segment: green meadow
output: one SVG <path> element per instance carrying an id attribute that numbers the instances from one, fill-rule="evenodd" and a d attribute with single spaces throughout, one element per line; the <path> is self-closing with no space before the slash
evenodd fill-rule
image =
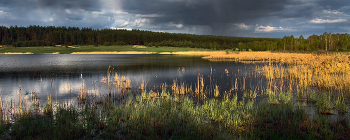
<path id="1" fill-rule="evenodd" d="M 151 52 L 155 53 L 168 52 L 189 51 L 213 51 L 209 49 L 196 48 L 192 48 L 172 47 L 148 47 L 142 46 L 142 47 L 135 45 L 118 45 L 106 46 L 98 45 L 100 46 L 90 45 L 75 45 L 73 46 L 61 46 L 55 47 L 51 46 L 43 47 L 20 47 L 4 46 L 0 49 L 0 53 L 6 53 L 10 52 L 17 53 L 23 53 L 30 52 L 34 54 L 46 54 L 55 53 L 59 52 L 59 54 L 70 54 L 74 52 L 127 52 L 131 51 L 142 52 Z"/>

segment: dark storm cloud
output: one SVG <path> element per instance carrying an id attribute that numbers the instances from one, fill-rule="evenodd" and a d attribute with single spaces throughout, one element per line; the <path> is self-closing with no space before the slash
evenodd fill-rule
<path id="1" fill-rule="evenodd" d="M 350 6 L 348 0 L 0 0 L 0 25 L 10 26 L 13 25 L 23 26 L 34 25 L 41 25 L 89 27 L 101 29 L 106 28 L 135 28 L 143 30 L 164 31 L 197 34 L 223 35 L 236 36 L 257 36 L 261 37 L 266 36 L 271 37 L 289 35 L 293 33 L 320 32 L 342 32 L 349 31 L 350 14 Z"/>
<path id="2" fill-rule="evenodd" d="M 57 7 L 61 8 L 70 9 L 82 9 L 86 11 L 100 11 L 102 8 L 100 4 L 101 4 L 101 1 L 97 0 L 61 0 L 38 0 L 38 4 L 39 2 L 40 6 L 49 7 L 57 8 Z"/>
<path id="3" fill-rule="evenodd" d="M 321 6 L 327 9 L 339 9 L 344 6 L 349 5 L 349 1 L 347 0 L 317 0 L 314 2 L 316 2 Z"/>
<path id="4" fill-rule="evenodd" d="M 282 0 L 165 0 L 161 1 L 157 0 L 125 0 L 123 3 L 122 8 L 129 13 L 148 14 L 157 14 L 161 16 L 151 18 L 151 22 L 154 24 L 159 24 L 172 22 L 173 23 L 180 23 L 186 25 L 207 25 L 214 31 L 224 30 L 229 24 L 240 23 L 247 23 L 254 24 L 258 19 L 274 17 L 276 18 L 283 17 L 309 17 L 313 14 L 310 7 L 313 5 L 305 5 L 302 1 Z"/>
<path id="5" fill-rule="evenodd" d="M 60 26 L 80 26 L 84 25 L 89 27 L 94 26 L 93 28 L 106 28 L 105 21 L 105 17 L 101 15 L 101 22 L 104 21 L 101 24 L 97 23 L 100 19 L 92 18 L 91 12 L 98 12 L 103 9 L 100 0 L 37 0 L 0 0 L 0 11 L 3 11 L 4 15 L 1 17 L 0 15 L 0 20 L 6 19 L 6 21 L 0 23 L 0 24 L 9 26 L 10 25 L 26 26 L 31 25 L 41 25 L 45 26 L 49 25 Z M 94 21 L 83 21 L 83 19 L 90 19 Z M 110 24 L 112 23 L 106 22 Z"/>
<path id="6" fill-rule="evenodd" d="M 17 8 L 29 10 L 37 8 L 54 8 L 51 10 L 56 10 L 56 8 L 70 9 L 73 8 L 78 9 L 82 9 L 88 11 L 97 11 L 101 10 L 100 1 L 98 0 L 73 0 L 75 1 L 69 0 L 1 0 L 0 3 L 0 7 Z"/>
<path id="7" fill-rule="evenodd" d="M 166 22 L 181 21 L 187 24 L 193 24 L 197 25 L 210 24 L 217 22 L 224 23 L 241 20 L 247 18 L 251 18 L 264 16 L 271 11 L 279 11 L 283 10 L 284 2 L 279 0 L 268 1 L 268 3 L 261 1 L 245 0 L 247 1 L 235 0 L 219 0 L 211 1 L 207 0 L 195 1 L 191 2 L 183 0 L 170 0 L 166 1 L 152 0 L 144 1 L 146 0 L 129 0 L 123 3 L 123 9 L 128 12 L 132 13 L 153 14 L 158 14 L 164 16 L 153 18 L 154 22 Z"/>

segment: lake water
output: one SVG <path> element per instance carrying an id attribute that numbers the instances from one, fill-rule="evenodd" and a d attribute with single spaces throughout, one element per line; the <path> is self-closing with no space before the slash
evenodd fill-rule
<path id="1" fill-rule="evenodd" d="M 106 78 L 108 69 L 110 68 L 111 74 L 111 78 L 114 78 L 114 74 L 118 73 L 119 78 L 124 77 L 131 81 L 132 90 L 128 93 L 136 94 L 140 94 L 139 88 L 142 81 L 146 81 L 146 90 L 149 91 L 161 92 L 161 85 L 165 83 L 169 85 L 168 90 L 171 94 L 171 85 L 173 85 L 173 80 L 177 80 L 178 85 L 181 81 L 194 90 L 197 84 L 198 75 L 204 79 L 206 96 L 210 98 L 216 84 L 218 86 L 221 94 L 228 92 L 237 84 L 238 90 L 230 92 L 238 95 L 239 101 L 243 95 L 243 92 L 253 90 L 259 94 L 256 99 L 258 102 L 265 97 L 262 93 L 266 88 L 267 84 L 264 78 L 254 72 L 257 66 L 262 66 L 267 64 L 260 63 L 219 62 L 212 62 L 198 57 L 178 55 L 127 55 L 115 54 L 91 55 L 49 54 L 45 55 L 0 55 L 0 92 L 3 97 L 3 102 L 13 99 L 17 104 L 21 93 L 21 99 L 30 99 L 30 92 L 35 91 L 42 105 L 46 102 L 47 97 L 51 95 L 53 102 L 57 101 L 61 103 L 72 103 L 76 100 L 83 82 L 88 95 L 107 96 L 109 92 L 108 86 L 100 80 Z M 312 117 L 315 113 L 315 108 L 312 104 L 306 107 L 307 113 Z M 337 120 L 337 117 L 343 117 L 347 115 L 331 115 L 330 120 Z M 113 91 L 114 94 L 121 94 L 116 91 Z M 337 113 L 334 109 L 332 113 Z"/>
<path id="2" fill-rule="evenodd" d="M 221 92 L 228 91 L 235 85 L 237 78 L 237 85 L 241 90 L 245 84 L 245 90 L 261 88 L 265 88 L 266 84 L 263 79 L 255 76 L 253 71 L 257 64 L 248 64 L 233 62 L 212 62 L 196 57 L 173 55 L 123 55 L 119 54 L 87 55 L 54 54 L 54 55 L 47 54 L 45 55 L 0 55 L 0 91 L 3 95 L 3 99 L 18 99 L 20 92 L 22 98 L 28 93 L 35 91 L 40 98 L 40 102 L 45 102 L 46 98 L 51 94 L 54 101 L 64 102 L 72 99 L 76 99 L 83 81 L 89 94 L 103 95 L 108 94 L 108 88 L 105 84 L 101 83 L 101 79 L 107 76 L 107 71 L 109 67 L 113 74 L 118 73 L 119 77 L 124 76 L 131 81 L 132 92 L 136 93 L 141 84 L 142 80 L 146 81 L 148 92 L 150 89 L 157 91 L 162 84 L 172 85 L 175 79 L 179 82 L 184 82 L 189 86 L 195 87 L 197 82 L 197 75 L 203 76 L 206 90 L 211 91 L 212 85 L 218 85 Z"/>

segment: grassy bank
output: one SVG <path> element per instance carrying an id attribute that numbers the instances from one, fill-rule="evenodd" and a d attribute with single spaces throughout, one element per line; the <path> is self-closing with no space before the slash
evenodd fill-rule
<path id="1" fill-rule="evenodd" d="M 12 53 L 16 53 L 18 54 L 22 53 L 43 54 L 50 54 L 54 53 L 65 54 L 77 53 L 84 54 L 95 53 L 95 54 L 120 53 L 124 52 L 151 53 L 157 53 L 155 54 L 162 53 L 182 52 L 189 51 L 214 51 L 209 49 L 192 48 L 188 48 L 168 47 L 148 47 L 136 45 L 111 46 L 99 46 L 89 45 L 87 46 L 63 46 L 51 47 L 53 46 L 47 47 L 17 47 L 3 46 L 0 50 L 0 54 Z"/>

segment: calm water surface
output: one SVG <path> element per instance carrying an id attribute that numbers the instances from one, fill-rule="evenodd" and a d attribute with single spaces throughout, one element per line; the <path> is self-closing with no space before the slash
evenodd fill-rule
<path id="1" fill-rule="evenodd" d="M 89 95 L 104 96 L 108 95 L 108 86 L 100 82 L 102 78 L 107 77 L 107 71 L 109 66 L 114 78 L 114 73 L 118 73 L 120 78 L 124 76 L 131 81 L 132 90 L 131 93 L 135 94 L 139 94 L 138 89 L 142 80 L 146 81 L 147 85 L 146 89 L 160 92 L 160 86 L 165 83 L 168 85 L 172 85 L 175 78 L 178 82 L 183 82 L 194 89 L 197 82 L 198 75 L 203 76 L 205 83 L 205 89 L 209 92 L 213 91 L 214 85 L 218 85 L 221 93 L 228 91 L 234 86 L 237 78 L 237 85 L 240 90 L 232 92 L 240 98 L 243 93 L 242 89 L 245 84 L 245 91 L 254 90 L 258 91 L 257 102 L 265 97 L 259 96 L 262 90 L 266 90 L 266 83 L 264 79 L 254 73 L 254 69 L 258 66 L 267 65 L 262 63 L 258 64 L 251 64 L 232 62 L 212 62 L 196 57 L 172 55 L 123 55 L 119 54 L 87 55 L 80 55 L 61 54 L 57 55 L 0 55 L 0 92 L 3 97 L 3 101 L 13 99 L 17 102 L 20 94 L 22 99 L 30 98 L 30 92 L 35 91 L 39 97 L 40 103 L 45 103 L 48 96 L 52 94 L 52 99 L 61 103 L 71 101 L 76 101 L 78 94 L 83 82 Z M 306 107 L 307 112 L 311 117 L 315 115 L 315 108 L 312 104 Z M 337 117 L 344 117 L 344 115 L 332 115 L 328 118 L 332 120 L 337 120 Z M 334 114 L 337 111 L 333 110 Z"/>
<path id="2" fill-rule="evenodd" d="M 119 54 L 87 55 L 80 55 L 61 54 L 57 55 L 0 55 L 0 91 L 3 95 L 3 98 L 8 98 L 18 99 L 20 92 L 23 98 L 28 92 L 35 91 L 41 99 L 41 101 L 45 101 L 47 96 L 51 94 L 53 99 L 61 102 L 76 98 L 79 92 L 83 79 L 85 84 L 86 88 L 90 94 L 108 94 L 108 88 L 100 82 L 103 77 L 107 77 L 107 71 L 110 66 L 113 74 L 117 72 L 120 77 L 123 76 L 130 80 L 135 93 L 143 79 L 146 81 L 148 90 L 157 88 L 164 83 L 168 85 L 172 85 L 174 79 L 185 83 L 192 86 L 194 89 L 198 74 L 202 75 L 205 81 L 206 88 L 209 89 L 209 85 L 217 84 L 222 92 L 231 89 L 237 79 L 238 86 L 242 87 L 244 78 L 246 90 L 265 86 L 265 81 L 252 75 L 256 64 L 247 64 L 232 62 L 212 62 L 204 60 L 199 57 L 179 56 L 175 55 L 123 55 Z M 226 68 L 229 73 L 225 73 Z"/>

